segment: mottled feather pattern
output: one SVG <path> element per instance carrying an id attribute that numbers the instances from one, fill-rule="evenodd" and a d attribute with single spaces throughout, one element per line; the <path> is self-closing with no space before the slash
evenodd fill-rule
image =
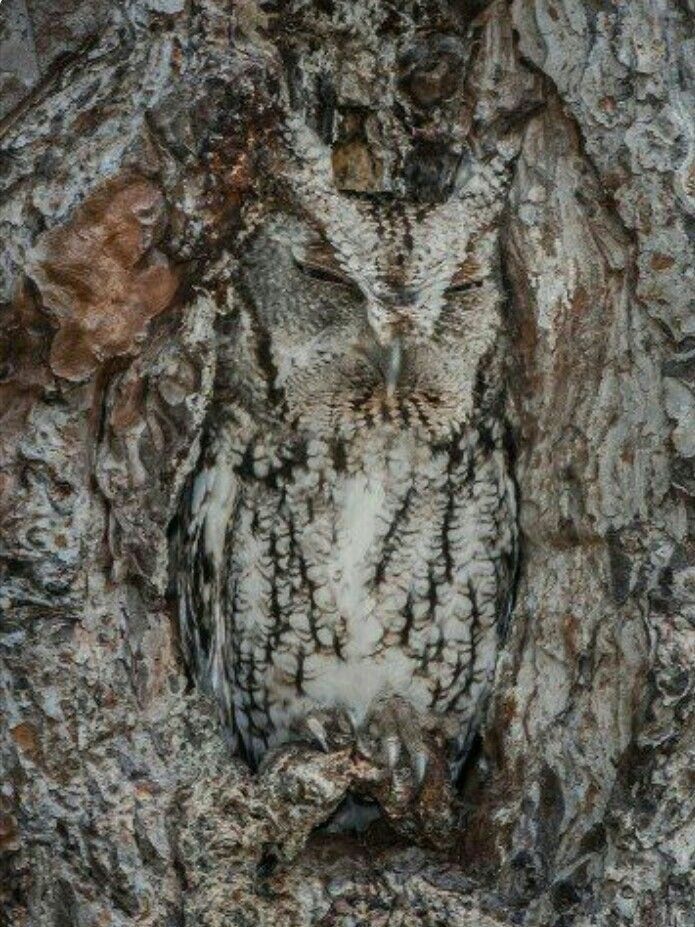
<path id="1" fill-rule="evenodd" d="M 433 207 L 359 201 L 335 192 L 317 168 L 312 187 L 305 165 L 321 158 L 313 152 L 288 168 L 297 208 L 268 215 L 242 255 L 234 299 L 235 327 L 221 344 L 216 397 L 201 459 L 182 506 L 176 566 L 183 642 L 194 672 L 216 693 L 225 720 L 252 761 L 291 737 L 297 721 L 316 708 L 343 708 L 359 727 L 376 699 L 391 694 L 404 697 L 420 713 L 453 720 L 451 763 L 456 770 L 485 708 L 512 591 L 517 554 L 516 501 L 504 421 L 502 293 L 497 274 L 497 242 L 493 228 L 505 165 L 486 169 L 450 202 Z"/>

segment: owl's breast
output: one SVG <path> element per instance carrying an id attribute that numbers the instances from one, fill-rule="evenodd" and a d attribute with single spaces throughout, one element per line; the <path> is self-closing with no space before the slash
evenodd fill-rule
<path id="1" fill-rule="evenodd" d="M 231 534 L 228 604 L 240 708 L 244 713 L 249 691 L 263 690 L 274 731 L 286 730 L 290 718 L 312 704 L 345 706 L 359 721 L 375 697 L 388 692 L 406 696 L 418 710 L 463 712 L 475 702 L 495 663 L 499 609 L 509 587 L 509 565 L 515 545 L 513 489 L 501 448 L 494 440 L 482 444 L 475 432 L 434 448 L 412 431 L 383 428 L 364 432 L 361 441 L 345 446 L 338 461 L 330 441 L 309 440 L 301 466 L 246 481 L 243 501 Z"/>
<path id="2" fill-rule="evenodd" d="M 362 718 L 373 698 L 383 691 L 409 691 L 423 706 L 427 700 L 427 687 L 424 681 L 413 680 L 413 665 L 404 650 L 385 645 L 385 632 L 399 622 L 398 615 L 402 608 L 402 591 L 412 578 L 412 563 L 419 558 L 416 542 L 407 555 L 397 526 L 418 492 L 434 493 L 437 467 L 431 452 L 409 433 L 394 441 L 376 433 L 361 447 L 343 472 L 330 471 L 319 491 L 311 484 L 303 488 L 300 480 L 292 499 L 299 509 L 311 499 L 311 519 L 303 531 L 301 544 L 311 568 L 324 618 L 332 624 L 338 637 L 339 660 L 331 650 L 316 652 L 309 662 L 315 670 L 307 690 L 318 703 L 335 702 L 349 706 L 356 718 Z M 423 498 L 410 530 L 424 541 L 433 507 Z"/>

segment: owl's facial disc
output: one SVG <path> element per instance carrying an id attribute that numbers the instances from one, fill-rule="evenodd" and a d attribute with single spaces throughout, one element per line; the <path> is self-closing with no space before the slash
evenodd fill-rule
<path id="1" fill-rule="evenodd" d="M 290 421 L 311 432 L 351 432 L 382 427 L 418 427 L 439 435 L 459 426 L 474 406 L 473 392 L 480 364 L 500 332 L 499 293 L 482 261 L 465 257 L 444 268 L 438 255 L 430 260 L 429 241 L 410 236 L 408 247 L 391 255 L 387 247 L 378 255 L 365 246 L 373 239 L 350 226 L 330 239 L 322 224 L 311 225 L 291 215 L 274 215 L 260 231 L 243 264 L 243 276 L 255 338 L 264 337 L 272 355 L 273 389 L 283 394 Z M 381 217 L 379 221 L 386 243 L 399 239 L 399 231 L 388 226 L 399 217 Z"/>

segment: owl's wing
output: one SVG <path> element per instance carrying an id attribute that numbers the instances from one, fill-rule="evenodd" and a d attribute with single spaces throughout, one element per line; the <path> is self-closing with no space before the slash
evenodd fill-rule
<path id="1" fill-rule="evenodd" d="M 174 580 L 178 601 L 178 613 L 182 646 L 187 664 L 202 686 L 211 686 L 222 706 L 226 722 L 233 725 L 233 681 L 230 668 L 233 661 L 226 659 L 232 618 L 224 606 L 226 571 L 229 558 L 226 549 L 227 528 L 234 513 L 238 496 L 238 479 L 230 463 L 218 459 L 204 466 L 190 479 L 186 488 L 174 540 L 173 563 Z"/>

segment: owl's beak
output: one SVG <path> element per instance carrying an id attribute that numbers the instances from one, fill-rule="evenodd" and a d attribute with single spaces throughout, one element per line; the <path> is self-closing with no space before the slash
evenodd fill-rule
<path id="1" fill-rule="evenodd" d="M 394 395 L 400 375 L 402 364 L 402 345 L 400 337 L 395 337 L 389 342 L 388 349 L 386 380 L 387 394 L 390 398 Z"/>

